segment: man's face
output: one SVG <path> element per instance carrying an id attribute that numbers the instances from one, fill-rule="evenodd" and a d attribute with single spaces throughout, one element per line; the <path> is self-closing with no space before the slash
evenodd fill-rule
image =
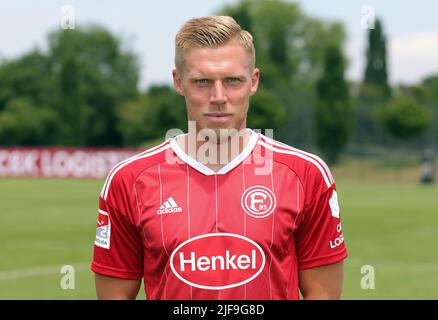
<path id="1" fill-rule="evenodd" d="M 178 93 L 185 97 L 187 108 L 188 120 L 195 121 L 197 131 L 208 128 L 213 129 L 218 137 L 220 129 L 235 129 L 240 130 L 246 128 L 246 120 L 249 104 L 249 97 L 256 92 L 259 80 L 259 70 L 250 66 L 250 55 L 240 44 L 227 44 L 217 48 L 195 48 L 189 49 L 185 56 L 185 62 L 182 72 L 173 69 L 174 84 Z"/>

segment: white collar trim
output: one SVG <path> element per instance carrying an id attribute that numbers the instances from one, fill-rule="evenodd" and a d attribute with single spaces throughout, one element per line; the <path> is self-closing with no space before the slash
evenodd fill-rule
<path id="1" fill-rule="evenodd" d="M 170 145 L 172 149 L 180 159 L 198 171 L 206 175 L 225 174 L 235 168 L 249 156 L 253 150 L 259 138 L 258 134 L 251 130 L 252 129 L 248 129 L 251 134 L 248 144 L 240 154 L 230 162 L 223 167 L 217 172 L 214 171 L 191 157 L 183 151 L 176 141 L 177 138 L 183 136 L 184 134 L 179 135 L 170 140 Z"/>

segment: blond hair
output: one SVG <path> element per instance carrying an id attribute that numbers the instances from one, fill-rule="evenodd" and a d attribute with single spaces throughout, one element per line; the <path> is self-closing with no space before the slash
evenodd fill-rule
<path id="1" fill-rule="evenodd" d="M 195 18 L 187 21 L 181 28 L 177 34 L 175 40 L 175 65 L 178 71 L 182 71 L 184 65 L 186 52 L 192 48 L 204 48 L 202 47 L 215 48 L 233 42 L 242 45 L 250 55 L 250 67 L 254 69 L 255 63 L 255 52 L 252 35 L 247 31 L 242 29 L 240 25 L 230 16 L 206 16 L 208 17 Z"/>

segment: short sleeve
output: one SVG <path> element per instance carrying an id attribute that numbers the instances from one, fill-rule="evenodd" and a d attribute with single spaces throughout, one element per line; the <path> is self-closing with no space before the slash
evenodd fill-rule
<path id="1" fill-rule="evenodd" d="M 91 268 L 93 272 L 112 277 L 127 279 L 141 279 L 143 275 L 143 248 L 142 239 L 137 228 L 128 221 L 124 215 L 101 197 L 99 199 L 99 208 L 94 251 Z"/>
<path id="2" fill-rule="evenodd" d="M 340 212 L 337 194 L 334 182 L 328 189 L 314 199 L 305 210 L 302 220 L 298 227 L 295 237 L 298 265 L 298 269 L 307 269 L 334 263 L 341 261 L 347 257 L 347 253 L 344 240 L 340 218 Z"/>

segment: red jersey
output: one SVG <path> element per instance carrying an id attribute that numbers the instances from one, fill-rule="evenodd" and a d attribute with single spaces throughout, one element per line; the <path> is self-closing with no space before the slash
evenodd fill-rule
<path id="1" fill-rule="evenodd" d="M 347 256 L 343 238 L 337 195 L 333 178 L 326 164 L 316 156 L 275 141 L 252 131 L 251 139 L 241 154 L 216 173 L 187 155 L 173 139 L 117 164 L 109 174 L 100 195 L 99 214 L 92 266 L 94 272 L 108 276 L 126 279 L 143 279 L 147 299 L 299 299 L 298 271 L 341 261 Z"/>

